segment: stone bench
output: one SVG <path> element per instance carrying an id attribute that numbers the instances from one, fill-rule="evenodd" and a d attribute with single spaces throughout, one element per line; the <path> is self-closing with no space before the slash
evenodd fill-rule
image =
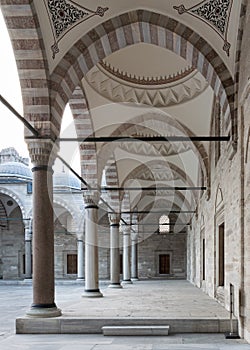
<path id="1" fill-rule="evenodd" d="M 161 326 L 150 325 L 146 326 L 104 326 L 102 327 L 102 331 L 104 336 L 138 336 L 142 335 L 155 336 L 153 335 L 162 336 L 167 336 L 169 333 L 170 326 Z"/>

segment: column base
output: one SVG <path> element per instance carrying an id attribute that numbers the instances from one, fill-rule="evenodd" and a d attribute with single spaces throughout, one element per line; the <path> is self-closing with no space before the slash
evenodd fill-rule
<path id="1" fill-rule="evenodd" d="M 78 283 L 83 283 L 84 282 L 84 278 L 77 278 L 76 281 Z"/>
<path id="2" fill-rule="evenodd" d="M 24 284 L 32 284 L 33 282 L 32 278 L 25 278 L 23 281 Z"/>
<path id="3" fill-rule="evenodd" d="M 122 281 L 122 285 L 125 284 L 132 284 L 134 283 L 130 280 L 132 279 L 127 279 L 129 280 L 124 280 Z"/>
<path id="4" fill-rule="evenodd" d="M 83 291 L 82 297 L 93 298 L 103 297 L 103 295 L 100 291 L 99 289 L 94 289 L 96 290 L 84 290 L 84 293 Z"/>
<path id="5" fill-rule="evenodd" d="M 123 288 L 121 284 L 119 283 L 111 283 L 108 287 L 108 288 L 112 288 L 119 289 Z"/>
<path id="6" fill-rule="evenodd" d="M 131 280 L 132 282 L 137 281 L 140 279 L 136 277 L 132 277 Z"/>
<path id="7" fill-rule="evenodd" d="M 56 307 L 56 305 L 52 307 L 46 307 L 46 305 L 42 306 L 36 305 L 38 306 L 31 306 L 30 310 L 27 311 L 26 314 L 28 317 L 41 318 L 47 318 L 58 317 L 62 315 L 62 314 L 61 310 Z"/>

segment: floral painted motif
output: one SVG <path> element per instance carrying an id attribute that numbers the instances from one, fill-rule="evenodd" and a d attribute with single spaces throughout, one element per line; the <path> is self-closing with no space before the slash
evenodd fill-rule
<path id="1" fill-rule="evenodd" d="M 227 20 L 230 7 L 230 0 L 210 0 L 209 2 L 191 11 L 192 13 L 196 14 L 201 17 L 208 21 L 213 25 L 214 25 L 219 32 L 223 35 L 225 34 L 227 24 Z"/>
<path id="2" fill-rule="evenodd" d="M 231 12 L 233 0 L 203 0 L 196 5 L 190 8 L 186 8 L 182 3 L 180 6 L 174 6 L 174 10 L 175 8 L 181 16 L 186 13 L 203 20 L 206 23 L 218 33 L 224 41 L 223 49 L 229 57 L 231 45 L 227 40 L 228 28 L 228 24 Z"/>
<path id="3" fill-rule="evenodd" d="M 96 11 L 91 10 L 84 7 L 70 0 L 44 0 L 50 19 L 53 33 L 55 40 L 54 44 L 51 47 L 53 55 L 53 59 L 59 51 L 58 43 L 69 31 L 77 25 L 90 18 L 96 16 L 103 17 L 108 9 L 107 7 L 98 7 Z"/>
<path id="4" fill-rule="evenodd" d="M 50 13 L 52 17 L 52 20 L 55 31 L 56 37 L 58 38 L 61 34 L 78 21 L 89 15 L 89 12 L 81 10 L 74 6 L 68 3 L 64 0 L 48 0 L 48 6 Z"/>

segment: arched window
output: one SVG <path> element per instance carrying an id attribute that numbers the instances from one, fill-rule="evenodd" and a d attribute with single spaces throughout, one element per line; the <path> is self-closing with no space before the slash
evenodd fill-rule
<path id="1" fill-rule="evenodd" d="M 159 233 L 169 233 L 170 231 L 170 221 L 169 216 L 165 215 L 162 215 L 159 220 Z"/>

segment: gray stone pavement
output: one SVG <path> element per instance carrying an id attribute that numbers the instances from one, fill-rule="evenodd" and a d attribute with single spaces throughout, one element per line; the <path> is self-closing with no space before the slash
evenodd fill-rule
<path id="1" fill-rule="evenodd" d="M 32 299 L 32 289 L 31 285 L 9 285 L 0 281 L 0 305 L 1 309 L 0 318 L 0 350 L 32 350 L 30 349 L 55 350 L 163 350 L 167 349 L 174 350 L 224 350 L 228 349 L 235 350 L 239 350 L 250 349 L 250 345 L 243 340 L 226 340 L 223 334 L 172 334 L 166 337 L 157 336 L 153 337 L 149 336 L 142 337 L 138 336 L 122 337 L 105 337 L 102 335 L 81 335 L 77 334 L 65 335 L 15 335 L 15 319 L 24 315 L 31 303 Z M 56 301 L 58 306 L 64 311 L 69 313 L 73 306 L 82 305 L 90 303 L 94 306 L 96 302 L 100 303 L 101 299 L 91 301 L 80 297 L 83 290 L 83 286 L 72 282 L 72 284 L 67 283 L 56 286 Z M 159 297 L 162 298 L 164 283 L 167 283 L 168 289 L 168 297 L 173 294 L 180 294 L 180 281 L 167 281 L 159 283 L 157 288 L 156 282 L 138 282 L 133 286 L 125 287 L 129 292 L 134 290 L 138 303 L 140 299 L 143 299 L 138 292 L 137 288 L 142 286 L 150 293 L 158 291 Z M 193 304 L 193 298 L 196 298 L 198 289 L 183 281 L 185 287 L 182 288 L 183 296 L 191 303 L 189 307 L 197 312 L 198 306 Z M 118 293 L 106 288 L 106 283 L 100 287 L 106 296 L 102 300 L 106 302 L 109 294 Z M 153 307 L 156 298 L 151 298 Z M 122 311 L 123 307 L 120 299 L 119 303 Z M 85 310 L 90 312 L 89 305 Z M 189 293 L 185 296 L 185 292 L 189 290 Z M 169 300 L 169 307 L 172 305 Z M 203 296 L 206 300 L 208 296 Z"/>

